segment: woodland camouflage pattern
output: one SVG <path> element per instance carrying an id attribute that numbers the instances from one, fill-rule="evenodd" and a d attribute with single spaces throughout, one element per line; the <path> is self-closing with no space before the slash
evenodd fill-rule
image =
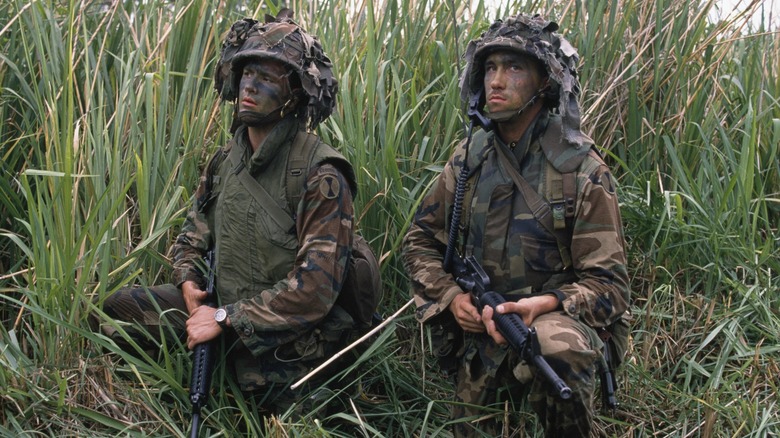
<path id="1" fill-rule="evenodd" d="M 469 167 L 479 169 L 473 200 L 465 228 L 468 238 L 461 250 L 464 256 L 474 254 L 491 278 L 493 288 L 513 301 L 527 294 L 555 294 L 561 302 L 560 311 L 548 315 L 559 319 L 547 325 L 540 318 L 531 325 L 538 330 L 543 353 L 556 371 L 573 390 L 576 403 L 567 403 L 567 409 L 555 406 L 555 397 L 537 393 L 529 398 L 539 400 L 534 406 L 549 425 L 548 436 L 568 436 L 571 431 L 590 427 L 594 378 L 602 345 L 593 329 L 609 326 L 620 319 L 628 307 L 629 293 L 621 222 L 614 182 L 607 167 L 597 153 L 589 148 L 582 153 L 574 148 L 559 148 L 557 152 L 543 150 L 543 144 L 561 140 L 561 131 L 550 127 L 561 126 L 557 116 L 542 114 L 533 127 L 533 139 L 511 150 L 494 133 L 481 131 L 474 135 L 469 155 Z M 450 274 L 443 270 L 442 261 L 447 242 L 449 214 L 453 202 L 456 180 L 464 161 L 465 146 L 465 141 L 458 146 L 429 193 L 419 207 L 404 241 L 404 264 L 410 275 L 419 321 L 436 325 L 441 318 L 449 316 L 448 306 L 456 295 L 463 293 Z M 565 266 L 555 237 L 539 224 L 499 162 L 496 150 L 500 147 L 506 150 L 527 181 L 541 194 L 548 193 L 545 186 L 548 159 L 554 161 L 567 151 L 574 152 L 567 161 L 578 163 L 576 176 L 577 196 L 571 248 L 573 267 Z M 461 365 L 457 397 L 462 401 L 479 404 L 492 393 L 488 387 L 473 387 L 481 382 L 489 386 L 502 376 L 498 369 L 516 359 L 514 352 L 496 344 L 485 334 L 466 334 L 465 343 L 460 350 Z M 575 332 L 560 333 L 548 332 L 562 325 L 578 327 Z M 458 407 L 452 417 L 475 414 Z M 462 384 L 464 372 L 478 381 Z M 523 369 L 513 364 L 508 370 L 523 375 Z M 481 364 L 473 372 L 469 372 L 475 359 Z M 533 387 L 543 392 L 542 383 L 534 383 Z M 559 357 L 549 357 L 553 350 L 561 352 Z M 470 190 L 475 183 L 474 176 L 468 185 Z M 550 419 L 550 409 L 559 413 Z M 567 348 L 554 347 L 562 342 Z"/>
<path id="2" fill-rule="evenodd" d="M 258 365 L 257 357 L 280 347 L 298 349 L 297 358 L 315 359 L 317 355 L 306 346 L 292 343 L 302 337 L 319 335 L 321 340 L 334 337 L 344 341 L 354 321 L 344 312 L 331 312 L 345 277 L 345 269 L 352 243 L 353 209 L 349 182 L 332 164 L 325 164 L 314 169 L 307 179 L 298 209 L 295 230 L 280 230 L 240 183 L 234 173 L 229 159 L 225 159 L 217 166 L 210 197 L 206 185 L 208 180 L 204 174 L 196 195 L 196 203 L 189 213 L 172 250 L 174 258 L 174 280 L 178 286 L 185 280 L 203 281 L 197 265 L 209 247 L 215 244 L 217 257 L 216 289 L 241 343 L 252 354 L 236 355 L 236 368 L 243 387 L 249 389 L 264 385 L 268 379 L 262 372 L 269 364 Z M 228 148 L 241 148 L 246 168 L 292 216 L 292 212 L 287 204 L 284 184 L 287 158 L 296 130 L 290 128 L 298 122 L 289 116 L 278 124 L 253 156 L 241 127 Z M 331 332 L 323 334 L 323 325 Z"/>
<path id="3" fill-rule="evenodd" d="M 272 404 L 274 397 L 293 402 L 297 396 L 283 389 L 348 343 L 355 323 L 348 313 L 335 304 L 343 284 L 353 239 L 353 203 L 354 173 L 349 163 L 338 152 L 318 141 L 297 205 L 289 205 L 286 186 L 288 157 L 294 140 L 307 127 L 312 128 L 331 114 L 337 89 L 331 66 L 318 41 L 292 21 L 290 11 L 283 8 L 278 18 L 266 16 L 266 24 L 248 18 L 235 23 L 225 40 L 215 75 L 215 86 L 224 100 L 235 101 L 243 65 L 250 59 L 273 59 L 283 62 L 298 78 L 306 98 L 299 103 L 299 111 L 282 117 L 254 152 L 249 142 L 246 125 L 236 125 L 235 137 L 211 159 L 201 177 L 194 203 L 171 250 L 174 262 L 173 284 L 144 288 L 123 288 L 105 300 L 104 313 L 114 320 L 137 323 L 127 332 L 137 341 L 167 333 L 184 340 L 188 313 L 179 288 L 184 281 L 194 281 L 204 290 L 203 257 L 212 248 L 216 254 L 215 288 L 220 304 L 227 310 L 232 328 L 223 333 L 228 356 L 226 362 L 234 365 L 238 382 L 244 391 L 262 390 L 262 399 Z M 292 229 L 281 229 L 238 178 L 240 168 L 256 180 L 294 221 Z M 110 323 L 101 327 L 108 335 L 122 341 Z M 100 323 L 95 315 L 90 321 L 94 326 Z"/>
<path id="4" fill-rule="evenodd" d="M 575 48 L 562 36 L 555 32 L 559 27 L 556 22 L 546 20 L 539 15 L 528 16 L 520 14 L 503 20 L 496 20 L 480 37 L 470 41 L 464 55 L 466 63 L 460 82 L 462 100 L 467 103 L 472 95 L 480 94 L 479 108 L 483 108 L 485 101 L 482 82 L 484 75 L 483 63 L 489 54 L 498 50 L 508 50 L 531 56 L 542 62 L 551 81 L 551 89 L 545 92 L 545 101 L 549 107 L 560 115 L 562 122 L 559 126 L 563 134 L 564 142 L 569 147 L 587 147 L 589 140 L 580 130 L 581 118 L 578 98 L 581 92 L 576 68 L 580 57 Z"/>
<path id="5" fill-rule="evenodd" d="M 507 294 L 560 291 L 565 312 L 593 327 L 605 327 L 616 321 L 626 309 L 629 296 L 621 222 L 614 182 L 607 166 L 596 152 L 591 149 L 577 170 L 577 214 L 573 231 L 572 246 L 573 269 L 564 269 L 555 238 L 537 223 L 520 194 L 513 194 L 514 187 L 510 178 L 500 170 L 494 147 L 507 147 L 492 133 L 482 133 L 483 145 L 471 144 L 472 154 L 483 157 L 471 215 L 468 246 L 489 274 L 495 290 Z M 454 296 L 463 292 L 450 275 L 442 271 L 441 260 L 447 241 L 447 217 L 453 201 L 455 184 L 462 165 L 465 150 L 463 141 L 457 148 L 431 190 L 419 207 L 404 242 L 404 260 L 410 274 L 418 306 L 418 318 L 423 322 L 438 314 L 448 306 Z M 522 165 L 521 172 L 527 181 L 541 193 L 546 193 L 544 174 L 546 158 L 541 147 L 541 139 L 532 142 Z M 472 161 L 468 164 L 473 168 L 477 164 Z"/>
<path id="6" fill-rule="evenodd" d="M 353 206 L 349 180 L 331 164 L 318 165 L 309 173 L 297 211 L 296 230 L 278 230 L 238 182 L 232 164 L 223 156 L 232 148 L 239 148 L 245 165 L 292 216 L 283 185 L 288 151 L 296 133 L 297 121 L 290 117 L 280 122 L 256 153 L 250 155 L 244 127 L 239 128 L 233 141 L 213 158 L 201 177 L 194 203 L 171 250 L 174 258 L 174 284 L 122 289 L 107 298 L 103 305 L 104 312 L 112 319 L 136 323 L 139 327 L 126 326 L 127 333 L 145 349 L 154 350 L 155 342 L 145 342 L 148 334 L 158 341 L 161 332 L 170 344 L 186 337 L 184 325 L 188 314 L 178 285 L 189 279 L 205 287 L 202 265 L 204 253 L 213 246 L 217 253 L 216 291 L 220 302 L 228 312 L 233 329 L 225 332 L 229 360 L 234 366 L 238 382 L 245 391 L 261 390 L 271 404 L 275 395 L 289 402 L 297 397 L 282 390 L 347 344 L 353 335 L 354 322 L 350 315 L 335 303 L 345 277 L 345 268 L 352 243 Z M 344 160 L 340 156 L 320 155 L 320 150 L 332 155 L 331 148 L 317 148 L 315 163 L 327 159 L 332 163 Z M 102 331 L 124 346 L 122 336 L 109 324 L 103 324 Z M 273 385 L 281 385 L 271 397 L 266 392 Z M 98 321 L 92 317 L 93 328 L 97 329 Z"/>
<path id="7" fill-rule="evenodd" d="M 546 360 L 553 366 L 560 375 L 565 376 L 573 392 L 573 400 L 585 400 L 585 403 L 566 403 L 564 409 L 556 409 L 557 395 L 550 392 L 544 379 L 534 378 L 530 368 L 521 362 L 513 350 L 502 347 L 490 342 L 482 352 L 473 348 L 468 350 L 463 359 L 464 364 L 459 371 L 455 400 L 504 410 L 504 402 L 525 393 L 523 386 L 530 386 L 528 399 L 532 408 L 538 414 L 547 437 L 588 437 L 593 413 L 590 408 L 594 391 L 593 363 L 601 358 L 598 348 L 601 344 L 595 331 L 560 312 L 553 312 L 538 316 L 533 325 L 537 330 Z M 486 417 L 484 410 L 464 404 L 453 406 L 452 418 L 481 418 L 476 428 L 467 423 L 459 423 L 456 428 L 456 436 L 472 436 L 480 434 L 490 437 L 502 436 L 503 415 L 497 418 Z M 482 354 L 485 363 L 479 363 L 478 353 Z M 516 406 L 520 405 L 521 400 L 515 398 Z M 580 335 L 585 330 L 586 336 Z"/>
<path id="8" fill-rule="evenodd" d="M 332 70 L 332 63 L 324 52 L 318 38 L 309 34 L 293 21 L 289 9 L 283 8 L 276 18 L 267 15 L 263 23 L 248 17 L 234 23 L 224 41 L 219 59 L 215 71 L 214 85 L 222 100 L 235 101 L 238 96 L 238 88 L 243 67 L 249 59 L 271 59 L 281 62 L 287 66 L 297 75 L 303 90 L 304 102 L 299 108 L 299 115 L 306 123 L 308 129 L 312 130 L 332 113 L 338 89 L 338 83 Z"/>

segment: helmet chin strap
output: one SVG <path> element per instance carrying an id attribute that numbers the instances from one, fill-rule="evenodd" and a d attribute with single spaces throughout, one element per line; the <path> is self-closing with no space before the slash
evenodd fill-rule
<path id="1" fill-rule="evenodd" d="M 238 118 L 240 122 L 250 127 L 261 127 L 280 120 L 291 111 L 295 108 L 299 100 L 298 94 L 293 94 L 288 101 L 265 114 L 252 111 L 238 111 Z"/>
<path id="2" fill-rule="evenodd" d="M 244 124 L 250 127 L 261 127 L 277 121 L 281 119 L 281 112 L 283 105 L 266 114 L 252 111 L 238 111 L 238 119 Z"/>
<path id="3" fill-rule="evenodd" d="M 513 109 L 495 112 L 485 112 L 485 116 L 492 121 L 500 123 L 509 121 L 514 118 L 520 116 L 523 112 L 536 103 L 538 99 L 543 97 L 546 90 L 547 90 L 548 86 L 541 88 L 522 106 L 518 110 Z"/>

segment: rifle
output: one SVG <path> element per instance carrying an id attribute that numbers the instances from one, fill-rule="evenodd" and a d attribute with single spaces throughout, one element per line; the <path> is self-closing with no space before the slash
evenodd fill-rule
<path id="1" fill-rule="evenodd" d="M 565 400 L 571 397 L 572 391 L 550 366 L 541 354 L 537 336 L 535 329 L 527 327 L 520 316 L 515 313 L 500 314 L 495 312 L 493 318 L 499 331 L 513 348 L 519 353 L 522 359 L 529 363 L 533 363 L 546 379 L 555 389 L 560 397 Z M 506 301 L 499 293 L 490 290 L 490 279 L 482 267 L 472 255 L 464 259 L 460 258 L 460 263 L 455 264 L 454 276 L 456 281 L 464 291 L 470 291 L 474 302 L 479 312 L 487 305 L 494 309 Z"/>
<path id="2" fill-rule="evenodd" d="M 214 364 L 216 339 L 197 345 L 194 350 L 193 362 L 190 386 L 190 399 L 192 406 L 192 421 L 191 438 L 197 438 L 199 429 L 200 417 L 201 410 L 206 404 L 210 390 L 211 380 Z M 207 278 L 207 286 L 206 290 L 207 294 L 205 304 L 211 307 L 216 307 L 216 296 L 214 289 L 215 255 L 213 250 L 209 250 L 206 256 L 206 263 L 208 267 Z"/>
<path id="3" fill-rule="evenodd" d="M 602 395 L 603 406 L 605 410 L 614 412 L 619 404 L 615 396 L 616 380 L 613 371 L 614 370 L 611 350 L 609 341 L 611 337 L 611 333 L 605 329 L 601 329 L 599 336 L 602 340 L 604 344 L 604 362 L 602 365 L 601 376 L 600 376 Z"/>

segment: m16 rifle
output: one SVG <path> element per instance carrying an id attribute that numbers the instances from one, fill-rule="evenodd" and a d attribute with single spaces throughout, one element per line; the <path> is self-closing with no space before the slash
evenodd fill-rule
<path id="1" fill-rule="evenodd" d="M 192 406 L 192 417 L 191 438 L 197 438 L 199 430 L 201 409 L 206 405 L 210 390 L 215 358 L 216 340 L 211 340 L 197 345 L 194 350 L 192 370 L 190 385 L 190 399 Z M 206 263 L 208 267 L 205 304 L 211 307 L 216 307 L 216 295 L 214 289 L 215 255 L 213 249 L 206 254 Z"/>
<path id="2" fill-rule="evenodd" d="M 604 362 L 602 366 L 600 378 L 601 384 L 603 407 L 605 411 L 614 413 L 619 405 L 615 393 L 615 389 L 617 385 L 616 379 L 613 370 L 614 365 L 610 343 L 611 332 L 605 329 L 601 329 L 599 335 L 604 344 Z"/>
<path id="3" fill-rule="evenodd" d="M 499 331 L 511 346 L 527 363 L 535 365 L 544 377 L 555 389 L 562 399 L 570 399 L 572 391 L 550 366 L 541 354 L 537 336 L 535 329 L 527 327 L 520 316 L 515 313 L 501 314 L 495 311 L 493 318 Z M 471 292 L 473 302 L 480 312 L 486 305 L 495 310 L 497 306 L 507 301 L 499 293 L 490 290 L 490 279 L 482 267 L 472 255 L 454 262 L 453 276 L 463 290 Z"/>

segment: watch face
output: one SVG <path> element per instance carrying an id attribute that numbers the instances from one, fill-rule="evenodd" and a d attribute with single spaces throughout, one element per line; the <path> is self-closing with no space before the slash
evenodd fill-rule
<path id="1" fill-rule="evenodd" d="M 214 318 L 218 323 L 222 323 L 226 320 L 227 316 L 226 310 L 223 308 L 219 308 L 215 313 Z"/>

